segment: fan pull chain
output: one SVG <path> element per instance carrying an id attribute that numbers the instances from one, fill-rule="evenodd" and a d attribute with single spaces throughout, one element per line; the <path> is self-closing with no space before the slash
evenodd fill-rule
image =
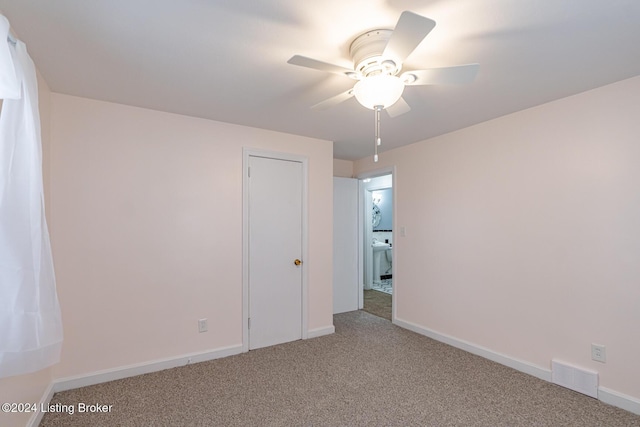
<path id="1" fill-rule="evenodd" d="M 380 104 L 374 107 L 375 132 L 374 147 L 374 162 L 378 162 L 378 148 L 381 144 L 380 129 L 380 113 L 383 108 Z"/>

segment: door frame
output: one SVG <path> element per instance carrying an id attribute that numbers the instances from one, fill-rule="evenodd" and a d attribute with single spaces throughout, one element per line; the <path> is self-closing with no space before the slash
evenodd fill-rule
<path id="1" fill-rule="evenodd" d="M 302 339 L 308 339 L 308 265 L 309 261 L 308 254 L 308 157 L 287 153 L 262 150 L 243 146 L 243 166 L 242 170 L 243 176 L 243 207 L 242 270 L 242 352 L 249 352 L 249 327 L 248 323 L 250 311 L 249 306 L 249 181 L 248 177 L 250 157 L 260 157 L 278 160 L 300 162 L 302 166 L 302 279 L 302 317 L 301 321 L 302 329 Z"/>
<path id="2" fill-rule="evenodd" d="M 365 229 L 365 212 L 371 210 L 371 202 L 367 203 L 365 196 L 366 189 L 362 180 L 369 178 L 374 178 L 386 175 L 392 175 L 392 208 L 393 212 L 392 227 L 394 231 L 393 272 L 392 317 L 392 323 L 396 323 L 396 306 L 398 290 L 397 249 L 399 241 L 400 233 L 396 234 L 396 230 L 398 230 L 397 197 L 397 182 L 396 165 L 368 171 L 357 174 L 356 177 L 359 181 L 358 193 L 358 216 L 360 221 L 358 237 L 359 241 L 358 278 L 359 284 L 358 305 L 361 310 L 363 306 L 364 276 L 365 259 L 364 246 L 366 241 L 371 239 L 371 233 L 367 233 Z"/>

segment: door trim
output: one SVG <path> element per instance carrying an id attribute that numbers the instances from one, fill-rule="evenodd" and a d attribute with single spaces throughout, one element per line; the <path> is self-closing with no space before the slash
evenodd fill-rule
<path id="1" fill-rule="evenodd" d="M 366 203 L 364 195 L 365 189 L 361 180 L 368 178 L 373 178 L 386 175 L 392 175 L 393 188 L 392 199 L 392 209 L 393 213 L 392 226 L 394 233 L 398 230 L 397 190 L 398 186 L 396 165 L 368 171 L 357 174 L 355 178 L 359 180 L 358 194 L 359 202 L 359 207 L 358 216 L 361 221 L 358 234 L 359 246 L 362 249 L 367 237 L 365 231 L 364 216 Z M 398 246 L 402 246 L 402 242 L 399 241 L 400 233 L 394 235 L 393 272 L 392 319 L 392 323 L 396 323 L 396 311 L 398 288 L 398 284 L 401 283 L 401 275 L 397 266 L 399 257 L 397 251 Z M 358 262 L 359 279 L 359 308 L 362 309 L 363 305 L 364 273 L 365 260 L 364 254 L 364 250 L 360 250 Z M 368 205 L 370 211 L 372 205 Z"/>
<path id="2" fill-rule="evenodd" d="M 302 339 L 307 339 L 309 335 L 308 326 L 308 268 L 309 264 L 308 249 L 308 158 L 294 154 L 262 150 L 253 148 L 243 147 L 243 180 L 243 202 L 242 273 L 242 352 L 249 352 L 249 329 L 248 325 L 249 313 L 249 183 L 248 174 L 250 157 L 260 157 L 278 160 L 301 162 L 302 167 L 302 287 L 302 317 L 301 321 L 302 327 Z"/>

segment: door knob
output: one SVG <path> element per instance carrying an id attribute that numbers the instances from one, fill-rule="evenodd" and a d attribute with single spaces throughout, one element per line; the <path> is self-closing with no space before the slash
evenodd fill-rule
<path id="1" fill-rule="evenodd" d="M 296 266 L 300 266 L 302 263 L 303 262 L 299 259 L 295 259 L 294 263 Z"/>

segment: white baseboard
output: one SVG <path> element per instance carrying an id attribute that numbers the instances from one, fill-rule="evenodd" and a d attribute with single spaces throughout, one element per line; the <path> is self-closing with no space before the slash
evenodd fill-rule
<path id="1" fill-rule="evenodd" d="M 47 399 L 42 401 L 48 404 L 54 392 L 58 392 L 97 384 L 121 379 L 182 366 L 192 363 L 202 362 L 239 354 L 243 352 L 243 345 L 236 345 L 223 348 L 211 351 L 192 353 L 170 358 L 162 359 L 99 371 L 93 373 L 57 379 L 53 383 Z M 328 327 L 319 328 L 308 331 L 308 338 L 313 338 L 334 333 L 336 328 L 332 325 Z"/>
<path id="2" fill-rule="evenodd" d="M 242 353 L 243 349 L 242 345 L 223 348 L 211 351 L 192 353 L 176 357 L 163 359 L 100 371 L 89 374 L 59 379 L 50 384 L 44 392 L 39 404 L 49 405 L 54 393 L 149 373 L 200 362 L 217 359 Z M 395 318 L 394 324 L 417 333 L 496 362 L 541 379 L 551 383 L 551 371 L 468 342 L 451 337 L 400 319 Z M 636 414 L 640 415 L 640 400 L 604 387 L 598 387 L 598 399 L 605 403 L 615 406 Z M 308 338 L 314 338 L 335 333 L 335 326 L 331 326 L 308 330 Z M 39 411 L 32 415 L 27 425 L 29 427 L 35 427 L 39 425 L 44 414 Z"/>
<path id="3" fill-rule="evenodd" d="M 43 406 L 47 406 L 50 402 L 54 394 L 53 383 L 50 383 L 44 392 L 38 404 L 38 408 L 42 408 Z M 26 427 L 38 427 L 45 413 L 39 410 L 33 413 L 28 422 Z"/>
<path id="4" fill-rule="evenodd" d="M 640 415 L 640 400 L 632 397 L 604 387 L 598 387 L 598 399 L 605 403 L 624 409 L 635 414 Z"/>
<path id="5" fill-rule="evenodd" d="M 443 334 L 434 331 L 400 319 L 395 319 L 394 323 L 399 326 L 425 336 L 482 357 L 512 368 L 549 382 L 551 381 L 551 370 L 543 368 L 493 351 L 466 341 L 462 340 Z"/>
<path id="6" fill-rule="evenodd" d="M 434 331 L 400 319 L 396 318 L 393 323 L 399 326 L 425 336 L 471 353 L 499 363 L 548 382 L 552 382 L 552 375 L 550 370 L 501 354 L 480 346 L 443 334 Z M 640 415 L 640 400 L 635 398 L 604 387 L 598 387 L 598 399 L 603 402 L 620 408 L 636 414 Z"/>
<path id="7" fill-rule="evenodd" d="M 307 339 L 309 339 L 331 334 L 335 333 L 335 327 L 336 326 L 332 325 L 331 326 L 313 329 L 308 331 L 307 335 Z"/>
<path id="8" fill-rule="evenodd" d="M 131 365 L 104 370 L 88 374 L 58 379 L 53 382 L 53 391 L 58 392 L 97 384 L 121 379 L 149 373 L 205 361 L 217 359 L 242 353 L 242 345 L 230 346 L 215 350 L 188 354 L 170 358 L 162 359 Z"/>

